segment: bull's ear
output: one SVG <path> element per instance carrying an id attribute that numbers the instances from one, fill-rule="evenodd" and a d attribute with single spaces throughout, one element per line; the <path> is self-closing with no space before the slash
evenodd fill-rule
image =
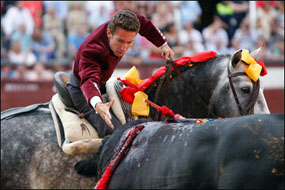
<path id="1" fill-rule="evenodd" d="M 241 58 L 241 54 L 242 50 L 239 50 L 235 52 L 232 58 L 231 64 L 232 62 L 232 66 L 234 69 L 239 62 L 240 62 Z"/>
<path id="2" fill-rule="evenodd" d="M 260 59 L 261 51 L 263 46 L 260 47 L 252 52 L 249 54 L 257 60 Z"/>

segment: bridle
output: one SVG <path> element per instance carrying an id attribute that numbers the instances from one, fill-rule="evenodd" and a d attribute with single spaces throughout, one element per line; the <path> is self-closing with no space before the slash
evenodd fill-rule
<path id="1" fill-rule="evenodd" d="M 249 97 L 247 101 L 242 104 L 244 104 L 242 107 L 242 105 L 238 98 L 236 91 L 232 82 L 232 77 L 247 75 L 245 72 L 237 72 L 231 73 L 230 71 L 230 67 L 231 59 L 230 59 L 227 66 L 229 83 L 234 96 L 235 101 L 238 107 L 240 115 L 245 115 L 253 113 L 254 106 L 257 100 L 259 92 L 260 86 L 260 82 L 259 78 L 256 82 L 252 81 L 253 83 L 253 87 L 251 96 Z M 243 108 L 244 106 L 244 110 Z"/>

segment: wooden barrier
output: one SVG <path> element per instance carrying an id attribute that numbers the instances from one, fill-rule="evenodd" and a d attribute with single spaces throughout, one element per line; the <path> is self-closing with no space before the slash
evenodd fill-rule
<path id="1" fill-rule="evenodd" d="M 15 107 L 19 107 L 26 106 L 37 103 L 42 103 L 50 101 L 52 95 L 56 93 L 55 92 L 54 88 L 53 81 L 39 82 L 34 82 L 15 80 L 2 80 L 1 85 L 1 111 L 11 108 Z"/>
<path id="2" fill-rule="evenodd" d="M 264 90 L 264 94 L 270 111 L 272 113 L 284 113 L 284 89 L 266 89 L 268 90 Z"/>

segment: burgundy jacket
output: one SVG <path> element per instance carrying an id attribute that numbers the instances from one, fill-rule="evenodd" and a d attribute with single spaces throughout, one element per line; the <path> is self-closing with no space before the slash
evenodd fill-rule
<path id="1" fill-rule="evenodd" d="M 74 75 L 80 82 L 80 87 L 89 105 L 90 103 L 90 99 L 95 96 L 99 96 L 102 100 L 101 94 L 98 88 L 107 81 L 111 76 L 116 66 L 122 57 L 115 56 L 111 49 L 109 45 L 108 38 L 106 32 L 108 21 L 100 26 L 89 35 L 81 45 L 78 50 L 76 54 L 73 70 Z M 156 46 L 160 47 L 167 41 L 163 35 L 158 28 L 153 25 L 151 21 L 140 15 L 137 16 L 140 22 L 140 27 L 139 34 L 145 37 Z"/>

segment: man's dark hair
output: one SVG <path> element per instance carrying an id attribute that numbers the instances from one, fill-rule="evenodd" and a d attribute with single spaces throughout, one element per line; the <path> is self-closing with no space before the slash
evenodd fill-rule
<path id="1" fill-rule="evenodd" d="M 113 35 L 117 30 L 118 27 L 123 29 L 127 31 L 130 31 L 138 33 L 138 32 L 140 28 L 140 23 L 136 15 L 132 12 L 127 10 L 122 10 L 124 11 L 119 11 L 114 14 L 111 18 L 110 23 L 109 21 L 108 27 L 110 30 Z"/>

